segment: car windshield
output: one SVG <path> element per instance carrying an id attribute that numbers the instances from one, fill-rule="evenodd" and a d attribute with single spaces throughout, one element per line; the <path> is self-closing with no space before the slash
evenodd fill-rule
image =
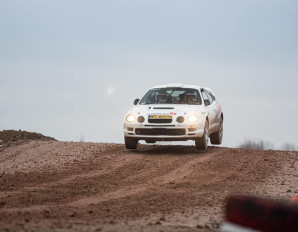
<path id="1" fill-rule="evenodd" d="M 152 89 L 146 93 L 146 94 L 142 99 L 139 104 L 141 105 L 152 104 L 184 104 L 197 105 L 201 105 L 202 103 L 200 95 L 198 90 L 189 88 L 155 88 L 157 89 Z"/>

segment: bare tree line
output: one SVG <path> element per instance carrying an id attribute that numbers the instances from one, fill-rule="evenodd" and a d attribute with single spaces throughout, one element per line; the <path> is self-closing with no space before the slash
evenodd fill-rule
<path id="1" fill-rule="evenodd" d="M 296 146 L 295 145 L 295 144 L 290 143 L 286 143 L 281 146 L 281 150 L 292 151 L 298 151 L 298 147 Z"/>
<path id="2" fill-rule="evenodd" d="M 245 139 L 245 141 L 239 145 L 239 148 L 249 149 L 252 150 L 274 150 L 275 148 L 273 143 L 259 139 Z M 288 151 L 298 151 L 298 147 L 294 144 L 290 143 L 285 143 L 278 149 Z"/>

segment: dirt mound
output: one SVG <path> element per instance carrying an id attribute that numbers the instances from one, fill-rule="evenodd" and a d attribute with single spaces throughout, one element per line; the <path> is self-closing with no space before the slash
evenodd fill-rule
<path id="1" fill-rule="evenodd" d="M 207 151 L 198 151 L 195 147 L 187 146 L 173 146 L 143 145 L 136 151 L 129 151 L 121 144 L 45 141 L 32 141 L 21 145 L 9 147 L 0 153 L 0 231 L 47 231 L 162 231 L 166 232 L 217 231 L 220 224 L 224 219 L 223 212 L 225 199 L 231 193 L 244 193 L 264 195 L 286 200 L 298 192 L 298 152 L 272 151 L 256 151 L 240 149 L 209 147 Z"/>
<path id="2" fill-rule="evenodd" d="M 43 135 L 39 133 L 23 131 L 19 130 L 20 131 L 12 130 L 2 130 L 4 131 L 0 131 L 0 145 L 5 146 L 5 147 L 18 144 L 29 141 L 36 140 L 47 141 L 56 139 L 49 137 Z"/>

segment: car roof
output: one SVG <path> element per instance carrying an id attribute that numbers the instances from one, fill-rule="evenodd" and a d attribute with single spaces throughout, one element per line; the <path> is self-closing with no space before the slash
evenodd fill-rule
<path id="1" fill-rule="evenodd" d="M 169 88 L 173 87 L 180 88 L 193 88 L 198 89 L 202 88 L 200 86 L 192 85 L 186 85 L 178 83 L 170 83 L 168 84 L 155 86 L 152 88 Z"/>
<path id="2" fill-rule="evenodd" d="M 169 88 L 173 87 L 178 88 L 189 88 L 196 89 L 200 90 L 202 88 L 212 93 L 213 95 L 213 91 L 209 88 L 207 87 L 203 87 L 195 85 L 187 85 L 180 83 L 170 83 L 168 84 L 155 86 L 150 89 L 161 88 Z"/>
<path id="3" fill-rule="evenodd" d="M 151 89 L 158 88 L 169 88 L 173 87 L 180 88 L 187 88 L 200 89 L 202 88 L 210 90 L 209 88 L 202 87 L 195 85 L 186 85 L 178 83 L 170 83 L 168 84 L 155 86 Z"/>

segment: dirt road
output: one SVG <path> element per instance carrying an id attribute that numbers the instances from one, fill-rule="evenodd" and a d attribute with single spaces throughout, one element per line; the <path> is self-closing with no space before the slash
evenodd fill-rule
<path id="1" fill-rule="evenodd" d="M 81 143 L 50 141 L 33 141 L 28 143 L 7 148 L 0 152 L 0 231 L 215 231 L 223 220 L 224 200 L 229 193 L 242 192 L 270 196 L 276 198 L 287 200 L 298 191 L 298 152 L 268 151 L 253 151 L 249 150 L 211 147 L 205 152 L 199 152 L 192 146 L 150 146 L 142 145 L 138 151 L 127 151 L 122 144 Z"/>

